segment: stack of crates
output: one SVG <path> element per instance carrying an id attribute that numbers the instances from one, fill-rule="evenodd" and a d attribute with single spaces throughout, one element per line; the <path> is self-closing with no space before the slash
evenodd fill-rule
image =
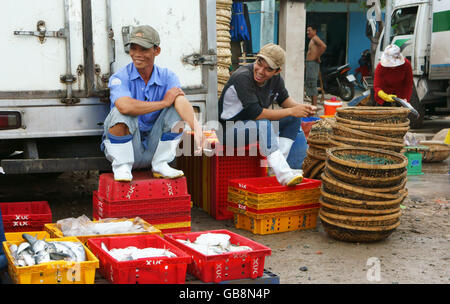
<path id="1" fill-rule="evenodd" d="M 5 232 L 16 232 L 39 231 L 44 230 L 44 224 L 52 222 L 52 213 L 49 205 L 47 201 L 32 201 L 30 202 L 10 202 L 0 203 L 2 218 Z"/>
<path id="2" fill-rule="evenodd" d="M 274 176 L 269 177 L 265 177 L 230 180 L 228 191 L 228 210 L 234 214 L 234 223 L 236 228 L 250 231 L 255 234 L 269 234 L 313 228 L 315 228 L 317 223 L 317 217 L 320 206 L 319 202 L 321 181 L 312 179 L 305 178 L 301 183 L 295 186 L 284 186 L 280 185 Z"/>
<path id="3" fill-rule="evenodd" d="M 151 172 L 147 171 L 133 171 L 133 180 L 130 182 L 120 182 L 114 181 L 114 177 L 112 173 L 105 173 L 100 175 L 98 190 L 93 192 L 93 216 L 94 220 L 98 220 L 108 218 L 130 218 L 139 217 L 164 233 L 190 232 L 191 228 L 191 197 L 188 193 L 187 183 L 185 177 L 174 179 L 162 179 L 154 178 Z"/>
<path id="4" fill-rule="evenodd" d="M 260 154 L 257 144 L 250 145 L 243 148 L 233 150 L 233 155 L 227 155 L 225 146 L 220 145 L 214 132 L 205 132 L 205 136 L 213 150 L 212 153 L 203 153 L 199 156 L 193 155 L 183 155 L 177 158 L 177 167 L 186 174 L 189 192 L 192 196 L 193 204 L 205 211 L 217 220 L 222 220 L 233 219 L 233 213 L 227 209 L 228 180 L 238 178 L 261 177 L 267 175 L 267 171 L 266 158 Z M 182 141 L 191 143 L 191 151 L 193 151 L 192 139 L 186 140 L 186 136 L 192 136 L 192 134 L 186 134 Z M 256 156 L 252 155 L 252 151 L 256 151 Z"/>

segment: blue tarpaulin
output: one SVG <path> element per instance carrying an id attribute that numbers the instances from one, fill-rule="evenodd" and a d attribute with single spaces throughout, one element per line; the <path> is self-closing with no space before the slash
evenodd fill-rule
<path id="1" fill-rule="evenodd" d="M 241 2 L 236 2 L 232 4 L 232 17 L 230 27 L 231 41 L 246 41 L 250 40 L 250 36 L 245 18 L 244 14 L 243 3 Z"/>

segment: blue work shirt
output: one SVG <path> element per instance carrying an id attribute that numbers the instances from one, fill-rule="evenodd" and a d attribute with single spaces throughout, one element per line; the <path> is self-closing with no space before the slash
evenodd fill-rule
<path id="1" fill-rule="evenodd" d="M 166 68 L 162 68 L 155 65 L 147 85 L 132 62 L 112 75 L 110 78 L 108 86 L 110 90 L 111 109 L 115 106 L 115 102 L 118 98 L 127 96 L 142 101 L 161 101 L 168 90 L 174 87 L 180 87 L 180 83 L 178 78 L 175 73 Z M 154 123 L 160 114 L 161 110 L 138 116 L 139 126 L 140 132 L 147 132 L 151 130 Z"/>

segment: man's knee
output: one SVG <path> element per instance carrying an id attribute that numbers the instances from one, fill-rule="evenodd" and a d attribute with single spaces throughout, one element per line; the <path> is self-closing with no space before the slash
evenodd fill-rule
<path id="1" fill-rule="evenodd" d="M 127 125 L 124 123 L 118 123 L 108 129 L 108 132 L 113 135 L 116 136 L 125 136 L 131 134 L 129 129 Z"/>

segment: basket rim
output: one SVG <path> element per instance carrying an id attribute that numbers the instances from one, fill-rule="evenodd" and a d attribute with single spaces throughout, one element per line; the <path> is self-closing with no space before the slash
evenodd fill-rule
<path id="1" fill-rule="evenodd" d="M 340 125 L 344 127 L 350 128 L 356 130 L 361 130 L 372 134 L 371 132 L 375 131 L 392 132 L 396 132 L 398 133 L 405 132 L 405 133 L 410 129 L 409 126 L 401 127 L 395 127 L 375 126 L 367 126 L 350 124 L 339 122 Z"/>
<path id="2" fill-rule="evenodd" d="M 362 131 L 357 130 L 343 126 L 339 123 L 335 123 L 337 124 L 333 124 L 333 130 L 336 129 L 367 138 L 374 139 L 391 142 L 403 143 L 403 138 L 395 138 L 378 135 Z"/>
<path id="3" fill-rule="evenodd" d="M 408 164 L 408 159 L 405 155 L 393 151 L 373 148 L 363 147 L 333 147 L 326 150 L 327 155 L 327 159 L 329 159 L 334 162 L 345 166 L 349 166 L 354 168 L 365 169 L 375 169 L 382 170 L 399 169 L 406 168 Z M 385 165 L 376 165 L 361 163 L 354 162 L 341 159 L 332 154 L 337 151 L 345 151 L 345 150 L 368 151 L 381 154 L 386 154 L 397 158 L 398 160 L 399 158 L 403 161 L 401 163 Z"/>
<path id="4" fill-rule="evenodd" d="M 304 159 L 303 163 L 305 163 L 305 161 L 307 158 L 312 162 L 305 168 L 304 169 L 303 165 L 302 163 L 303 175 L 306 176 L 307 176 L 312 169 L 323 160 L 316 159 L 308 156 Z"/>
<path id="5" fill-rule="evenodd" d="M 403 190 L 399 191 L 401 195 L 399 198 L 393 200 L 381 201 L 380 201 L 358 200 L 350 198 L 343 197 L 333 194 L 326 192 L 322 187 L 321 190 L 321 195 L 325 197 L 328 197 L 332 199 L 339 200 L 345 203 L 356 205 L 378 206 L 387 206 L 396 204 L 400 204 L 406 197 L 408 194 L 407 190 Z"/>
<path id="6" fill-rule="evenodd" d="M 336 205 L 323 201 L 323 200 L 322 196 L 319 199 L 320 204 L 325 207 L 331 209 L 344 212 L 353 213 L 368 214 L 366 215 L 373 214 L 392 214 L 402 209 L 399 207 L 389 209 L 363 209 L 357 208 L 347 207 Z"/>
<path id="7" fill-rule="evenodd" d="M 311 179 L 312 178 L 316 178 L 315 177 L 320 171 L 324 169 L 325 165 L 325 162 L 321 162 L 320 164 L 316 165 L 309 175 Z"/>
<path id="8" fill-rule="evenodd" d="M 390 142 L 374 140 L 369 140 L 354 138 L 349 138 L 336 135 L 333 134 L 330 138 L 331 139 L 335 142 L 337 141 L 337 142 L 341 143 L 341 140 L 357 143 L 366 144 L 371 144 L 383 146 L 391 146 L 401 148 L 405 147 L 404 143 Z M 344 141 L 343 144 L 347 144 Z"/>
<path id="9" fill-rule="evenodd" d="M 327 159 L 326 162 L 326 167 L 332 171 L 336 171 L 339 173 L 337 174 L 345 175 L 346 177 L 355 179 L 357 178 L 361 180 L 370 182 L 381 181 L 386 182 L 399 180 L 404 179 L 406 179 L 407 175 L 407 171 L 405 170 L 402 174 L 390 177 L 378 177 L 360 176 L 356 177 L 356 176 L 340 170 L 334 167 L 333 166 L 331 159 Z"/>
<path id="10" fill-rule="evenodd" d="M 405 177 L 398 185 L 392 186 L 387 186 L 389 187 L 384 186 L 379 188 L 373 187 L 369 188 L 374 192 L 381 193 L 389 193 L 396 192 L 402 189 L 406 186 L 406 182 L 407 180 Z M 340 177 L 334 175 L 328 171 L 330 169 L 327 167 L 326 166 L 325 171 L 329 177 L 334 178 L 339 181 L 341 181 Z M 343 182 L 345 183 L 347 181 L 342 181 Z"/>
<path id="11" fill-rule="evenodd" d="M 308 157 L 318 160 L 325 161 L 327 157 L 325 156 L 319 156 L 312 154 L 311 150 L 308 148 L 306 152 Z"/>
<path id="12" fill-rule="evenodd" d="M 388 127 L 405 127 L 410 125 L 410 121 L 407 117 L 405 122 L 399 123 L 394 123 L 390 124 L 388 123 L 368 122 L 361 121 L 348 119 L 340 117 L 337 112 L 335 116 L 337 122 L 340 123 L 356 125 L 369 126 Z"/>
<path id="13" fill-rule="evenodd" d="M 329 177 L 325 172 L 321 174 L 321 180 L 331 184 L 337 187 L 359 194 L 371 196 L 389 200 L 395 199 L 399 197 L 399 193 L 394 194 L 388 193 L 383 193 L 375 192 L 367 190 L 367 189 L 371 189 L 369 188 L 359 187 L 346 183 L 338 181 L 336 179 Z"/>
<path id="14" fill-rule="evenodd" d="M 408 116 L 410 112 L 410 110 L 405 108 L 399 107 L 388 107 L 368 106 L 352 106 L 348 107 L 341 107 L 336 109 L 337 113 L 344 112 L 368 116 L 366 115 L 372 115 L 376 117 L 395 114 L 400 115 L 404 115 Z"/>
<path id="15" fill-rule="evenodd" d="M 390 220 L 395 219 L 400 217 L 402 213 L 400 207 L 397 212 L 390 214 L 383 215 L 361 216 L 346 215 L 336 214 L 325 211 L 321 208 L 320 212 L 323 212 L 325 216 L 331 219 L 342 220 L 349 220 L 358 222 L 361 221 L 370 222 L 375 221 Z"/>
<path id="16" fill-rule="evenodd" d="M 400 225 L 400 220 L 396 223 L 392 225 L 388 226 L 365 227 L 348 225 L 349 224 L 338 223 L 327 218 L 321 214 L 323 210 L 319 210 L 319 215 L 320 219 L 331 225 L 336 226 L 340 228 L 344 228 L 346 229 L 362 231 L 373 232 L 380 232 L 392 230 L 396 228 Z"/>

